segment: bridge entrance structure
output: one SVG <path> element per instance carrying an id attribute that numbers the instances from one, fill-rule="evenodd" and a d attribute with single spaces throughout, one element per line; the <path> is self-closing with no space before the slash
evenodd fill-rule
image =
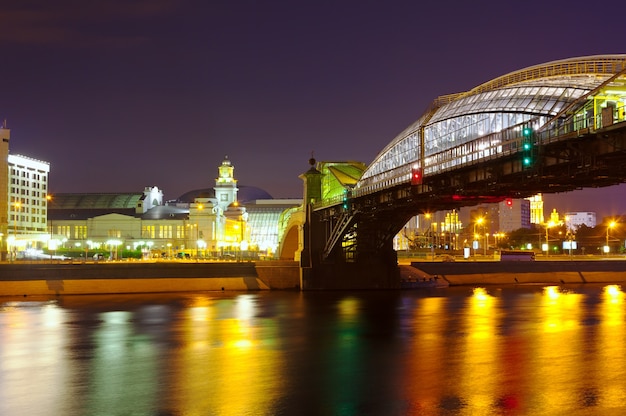
<path id="1" fill-rule="evenodd" d="M 345 177 L 341 187 L 329 193 L 324 184 L 325 174 L 314 165 L 302 177 L 305 182 L 301 247 L 302 289 L 353 288 L 399 288 L 399 273 L 392 239 L 412 217 L 419 214 L 502 200 L 506 198 L 523 198 L 539 193 L 565 192 L 586 187 L 603 187 L 626 182 L 626 55 L 603 55 L 561 60 L 534 66 L 504 75 L 465 92 L 438 97 L 421 117 L 392 140 L 356 180 L 351 181 Z"/>

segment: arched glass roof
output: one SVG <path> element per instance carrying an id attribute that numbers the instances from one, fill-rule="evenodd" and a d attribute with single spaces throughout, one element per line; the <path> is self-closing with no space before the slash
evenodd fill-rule
<path id="1" fill-rule="evenodd" d="M 378 155 L 363 174 L 361 181 L 367 182 L 377 176 L 376 181 L 393 179 L 394 175 L 406 175 L 412 163 L 420 163 L 421 151 L 426 158 L 446 148 L 459 145 L 474 139 L 526 121 L 537 116 L 553 117 L 569 105 L 594 89 L 614 75 L 626 69 L 626 54 L 614 55 L 601 55 L 566 59 L 533 66 L 498 77 L 465 92 L 441 96 L 434 100 L 429 110 L 392 140 Z M 397 168 L 402 168 L 400 172 L 392 173 Z M 419 149 L 423 139 L 424 149 Z"/>

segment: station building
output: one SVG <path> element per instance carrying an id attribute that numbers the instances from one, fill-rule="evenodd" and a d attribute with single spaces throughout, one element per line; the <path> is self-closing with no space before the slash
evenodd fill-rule
<path id="1" fill-rule="evenodd" d="M 301 199 L 274 199 L 262 189 L 250 186 L 239 186 L 234 176 L 234 167 L 226 156 L 218 168 L 218 176 L 213 187 L 189 191 L 173 201 L 164 201 L 162 190 L 155 186 L 145 188 L 143 192 L 123 193 L 53 194 L 49 201 L 49 213 L 50 247 L 53 251 L 58 247 L 83 252 L 86 258 L 104 253 L 110 258 L 117 259 L 140 252 L 143 258 L 198 258 L 203 259 L 226 258 L 256 259 L 273 257 L 277 249 L 281 233 L 281 219 L 287 211 L 301 205 Z"/>

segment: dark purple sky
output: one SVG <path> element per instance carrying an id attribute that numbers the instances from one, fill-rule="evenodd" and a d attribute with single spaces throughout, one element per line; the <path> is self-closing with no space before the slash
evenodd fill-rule
<path id="1" fill-rule="evenodd" d="M 307 170 L 311 151 L 318 160 L 355 160 L 370 163 L 385 145 L 420 116 L 436 96 L 466 90 L 505 73 L 552 60 L 586 55 L 624 53 L 624 25 L 598 23 L 612 20 L 604 8 L 582 1 L 524 1 L 513 5 L 503 1 L 445 2 L 341 0 L 328 1 L 94 0 L 4 0 L 0 12 L 0 48 L 2 52 L 0 114 L 12 129 L 11 152 L 51 162 L 50 191 L 55 192 L 130 192 L 157 185 L 170 200 L 189 190 L 213 186 L 220 161 L 228 154 L 240 184 L 261 187 L 275 197 L 302 197 L 300 174 Z M 547 199 L 546 210 L 596 210 L 601 215 L 625 212 L 622 187 L 614 187 L 587 198 L 571 199 L 569 194 Z M 619 1 L 608 9 L 613 14 L 626 9 Z"/>

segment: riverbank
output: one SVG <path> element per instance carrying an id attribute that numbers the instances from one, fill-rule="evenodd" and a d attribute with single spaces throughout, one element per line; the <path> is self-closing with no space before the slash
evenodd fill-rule
<path id="1" fill-rule="evenodd" d="M 546 284 L 615 283 L 626 283 L 626 260 L 597 260 L 595 261 L 562 261 L 488 262 L 412 262 L 411 266 L 419 270 L 427 276 L 436 277 L 453 285 L 523 284 L 535 284 L 542 283 Z"/>
<path id="2" fill-rule="evenodd" d="M 300 290 L 300 268 L 298 262 L 289 261 L 237 262 L 134 262 L 46 263 L 0 263 L 0 296 L 61 295 L 183 292 L 208 291 Z M 617 283 L 626 283 L 626 261 L 622 260 L 600 261 L 475 262 L 413 262 L 409 265 L 400 265 L 400 289 L 434 288 L 465 285 Z"/>
<path id="3" fill-rule="evenodd" d="M 27 263 L 8 263 L 0 264 L 0 296 L 57 295 L 131 293 L 152 293 L 194 291 L 223 291 L 278 290 L 299 289 L 299 267 L 298 262 L 280 261 L 255 262 L 139 262 L 43 263 L 39 262 Z"/>

